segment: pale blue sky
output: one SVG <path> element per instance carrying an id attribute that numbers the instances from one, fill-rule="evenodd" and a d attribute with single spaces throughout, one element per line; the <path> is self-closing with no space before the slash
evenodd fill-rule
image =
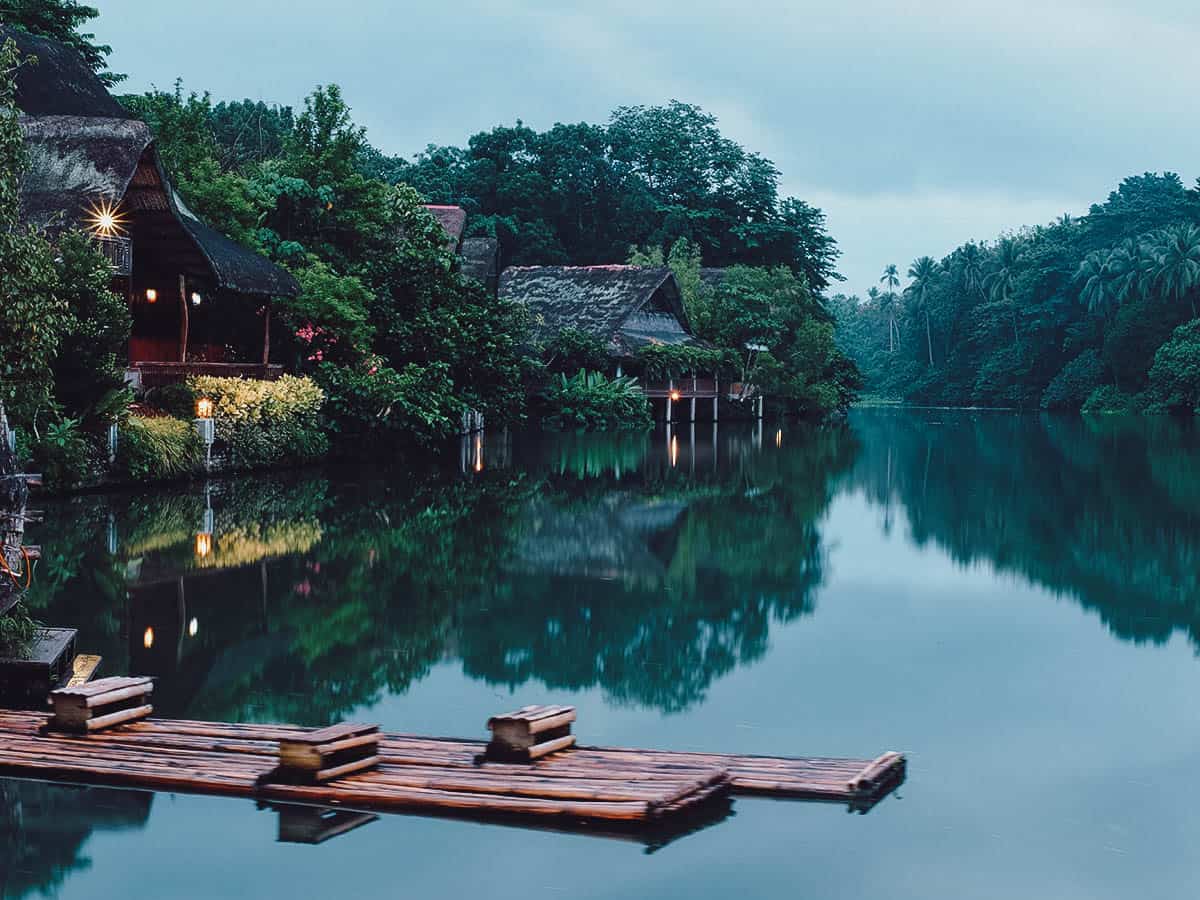
<path id="1" fill-rule="evenodd" d="M 114 46 L 113 67 L 131 74 L 128 88 L 167 87 L 180 75 L 189 89 L 208 90 L 219 99 L 255 98 L 296 105 L 316 83 L 339 83 L 374 143 L 387 152 L 410 155 L 430 143 L 462 143 L 470 133 L 519 118 L 539 128 L 561 121 L 603 121 L 615 105 L 686 100 L 719 115 L 725 133 L 772 158 L 784 173 L 784 190 L 822 207 L 842 248 L 846 289 L 865 291 L 888 261 L 903 266 L 922 253 L 940 256 L 966 239 L 994 237 L 998 231 L 1083 211 L 1129 173 L 1170 168 L 1192 183 L 1200 168 L 1194 85 L 1200 82 L 1200 8 L 1177 0 L 1153 4 L 943 0 L 897 4 L 856 0 L 837 3 L 694 0 L 690 2 L 501 0 L 422 4 L 377 0 L 206 0 L 205 4 L 153 3 L 148 0 L 91 0 L 102 10 L 97 36 Z"/>

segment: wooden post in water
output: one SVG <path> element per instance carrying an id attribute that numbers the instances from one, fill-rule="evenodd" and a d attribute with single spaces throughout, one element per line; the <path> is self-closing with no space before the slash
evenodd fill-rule
<path id="1" fill-rule="evenodd" d="M 189 318 L 188 299 L 186 291 L 186 277 L 180 273 L 179 280 L 179 294 L 181 313 L 179 347 L 179 362 L 183 363 L 187 362 L 187 348 L 189 333 Z"/>

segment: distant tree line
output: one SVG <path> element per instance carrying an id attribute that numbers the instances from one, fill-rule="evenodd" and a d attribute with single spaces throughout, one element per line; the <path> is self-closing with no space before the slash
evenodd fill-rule
<path id="1" fill-rule="evenodd" d="M 1126 178 L 1108 198 L 1080 218 L 1065 216 L 1050 224 L 1023 229 L 990 243 L 966 243 L 941 260 L 922 256 L 908 267 L 904 289 L 898 267 L 890 264 L 866 297 L 832 297 L 841 347 L 858 363 L 870 392 L 912 402 L 1022 407 L 1103 412 L 1195 410 L 1200 402 L 1200 322 L 1196 322 L 1200 280 L 1200 185 L 1188 189 L 1176 174 L 1147 174 Z"/>

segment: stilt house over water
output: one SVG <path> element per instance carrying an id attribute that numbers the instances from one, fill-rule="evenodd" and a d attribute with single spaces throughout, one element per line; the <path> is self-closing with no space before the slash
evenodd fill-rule
<path id="1" fill-rule="evenodd" d="M 577 329 L 599 340 L 607 349 L 612 361 L 612 374 L 619 374 L 635 360 L 639 351 L 650 345 L 704 345 L 693 333 L 674 274 L 668 268 L 609 265 L 580 267 L 510 267 L 501 274 L 499 285 L 500 297 L 525 304 L 532 315 L 535 340 L 543 344 L 567 329 Z M 689 376 L 662 382 L 646 381 L 641 386 L 651 400 L 662 400 L 661 412 L 668 421 L 679 418 L 690 420 L 715 418 L 719 384 L 710 373 L 693 373 Z M 699 411 L 696 401 L 704 401 Z"/>
<path id="2" fill-rule="evenodd" d="M 135 386 L 154 386 L 197 373 L 273 378 L 283 370 L 270 364 L 271 299 L 296 295 L 300 288 L 290 273 L 209 227 L 186 207 L 164 169 L 148 127 L 128 114 L 76 52 L 57 42 L 0 26 L 0 42 L 12 38 L 23 55 L 38 60 L 21 66 L 17 75 L 17 103 L 30 161 L 21 186 L 22 218 L 51 233 L 74 227 L 85 229 L 111 264 L 114 290 L 128 299 L 134 322 L 128 357 L 128 377 Z"/>

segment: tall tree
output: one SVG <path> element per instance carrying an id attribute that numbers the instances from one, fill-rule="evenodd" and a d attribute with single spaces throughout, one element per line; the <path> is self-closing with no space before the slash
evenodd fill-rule
<path id="1" fill-rule="evenodd" d="M 96 43 L 94 33 L 80 31 L 81 27 L 99 15 L 99 11 L 94 7 L 81 4 L 76 0 L 0 0 L 0 23 L 38 35 L 54 39 L 76 50 L 107 86 L 111 86 L 125 79 L 126 75 L 113 73 L 108 70 L 107 57 L 113 52 L 110 46 Z"/>
<path id="2" fill-rule="evenodd" d="M 896 338 L 898 330 L 895 318 L 895 288 L 899 286 L 900 280 L 897 266 L 893 263 L 886 266 L 879 281 L 887 286 L 887 312 L 889 324 L 889 352 L 895 352 Z"/>
<path id="3" fill-rule="evenodd" d="M 1166 300 L 1180 302 L 1186 298 L 1190 305 L 1192 317 L 1196 317 L 1196 293 L 1200 286 L 1200 227 L 1190 224 L 1183 224 L 1166 228 L 1159 234 L 1154 250 L 1155 261 L 1151 276 Z"/>
<path id="4" fill-rule="evenodd" d="M 930 368 L 934 368 L 929 305 L 929 295 L 940 272 L 940 266 L 932 257 L 922 256 L 913 262 L 907 273 L 911 281 L 907 291 L 914 304 L 914 312 L 924 318 L 927 341 L 928 359 Z"/>

